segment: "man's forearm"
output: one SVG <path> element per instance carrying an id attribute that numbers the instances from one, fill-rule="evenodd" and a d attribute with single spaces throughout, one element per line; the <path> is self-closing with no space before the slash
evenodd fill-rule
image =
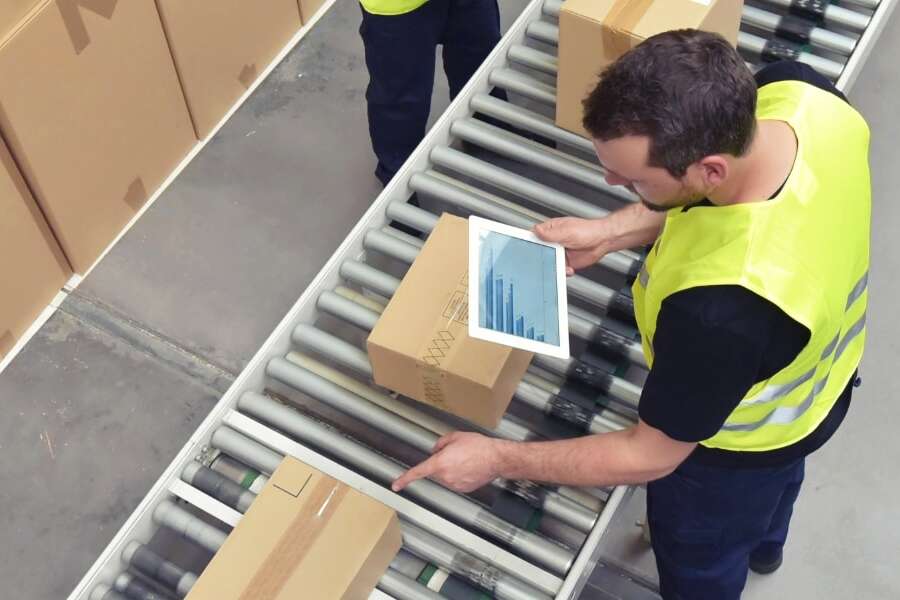
<path id="1" fill-rule="evenodd" d="M 651 211 L 640 203 L 636 203 L 622 208 L 599 220 L 603 225 L 605 233 L 604 249 L 607 254 L 625 249 L 629 249 L 653 243 L 660 233 L 665 217 L 665 213 Z"/>
<path id="2" fill-rule="evenodd" d="M 509 479 L 525 479 L 577 486 L 601 486 L 644 483 L 668 474 L 678 463 L 670 464 L 647 459 L 647 454 L 638 439 L 635 427 L 622 431 L 553 442 L 504 442 L 500 444 L 500 476 Z"/>

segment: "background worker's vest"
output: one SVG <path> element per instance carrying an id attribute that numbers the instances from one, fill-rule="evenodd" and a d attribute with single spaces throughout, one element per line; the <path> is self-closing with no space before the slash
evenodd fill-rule
<path id="1" fill-rule="evenodd" d="M 764 451 L 783 447 L 803 439 L 820 424 L 839 397 L 862 358 L 865 334 L 871 196 L 867 154 L 869 131 L 862 117 L 839 97 L 806 83 L 782 80 L 759 89 L 757 118 L 789 122 L 798 139 L 798 152 L 792 172 L 780 193 L 772 200 L 723 206 L 697 206 L 688 211 L 672 210 L 633 287 L 636 317 L 649 364 L 653 361 L 653 338 L 661 304 L 667 296 L 688 288 L 713 285 L 740 285 L 773 303 L 810 331 L 810 340 L 793 362 L 770 378 L 753 386 L 716 435 L 701 443 L 705 446 L 736 451 Z M 671 398 L 689 410 L 691 398 Z"/>
<path id="2" fill-rule="evenodd" d="M 392 16 L 404 14 L 412 11 L 425 4 L 428 0 L 360 0 L 363 7 L 368 13 L 378 15 Z"/>

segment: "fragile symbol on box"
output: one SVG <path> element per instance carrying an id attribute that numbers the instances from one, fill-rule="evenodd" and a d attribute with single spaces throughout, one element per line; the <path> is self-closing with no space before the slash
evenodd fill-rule
<path id="1" fill-rule="evenodd" d="M 442 313 L 443 318 L 453 321 L 468 326 L 468 270 L 457 284 L 457 289 L 452 292 L 451 296 Z"/>

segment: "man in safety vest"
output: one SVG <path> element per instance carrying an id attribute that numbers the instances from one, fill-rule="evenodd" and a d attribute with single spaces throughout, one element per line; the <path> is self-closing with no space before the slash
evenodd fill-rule
<path id="1" fill-rule="evenodd" d="M 434 79 L 436 46 L 442 44 L 444 69 L 448 80 L 451 99 L 455 97 L 482 63 L 500 39 L 500 16 L 497 0 L 361 0 L 363 20 L 360 28 L 370 80 L 366 93 L 370 134 L 374 152 L 378 160 L 375 174 L 384 186 L 393 177 L 424 136 L 430 109 Z"/>
<path id="2" fill-rule="evenodd" d="M 848 409 L 864 346 L 870 225 L 869 132 L 866 123 L 831 83 L 804 65 L 788 62 L 767 66 L 754 78 L 736 51 L 717 35 L 689 30 L 665 33 L 648 39 L 607 69 L 585 103 L 584 120 L 609 183 L 627 186 L 642 200 L 600 220 L 554 219 L 535 228 L 540 237 L 566 245 L 570 272 L 594 264 L 606 253 L 653 243 L 633 288 L 635 314 L 650 369 L 639 405 L 639 424 L 626 430 L 557 442 L 515 443 L 468 433 L 453 433 L 439 440 L 433 456 L 395 481 L 395 490 L 420 477 L 430 477 L 460 492 L 472 490 L 499 476 L 574 485 L 647 484 L 648 518 L 664 599 L 738 599 L 750 570 L 768 574 L 780 566 L 790 518 L 804 475 L 804 458 L 831 438 Z"/>

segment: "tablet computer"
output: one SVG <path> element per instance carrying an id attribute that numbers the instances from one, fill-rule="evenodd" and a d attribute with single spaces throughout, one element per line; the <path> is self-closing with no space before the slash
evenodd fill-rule
<path id="1" fill-rule="evenodd" d="M 541 241 L 532 232 L 476 217 L 469 218 L 469 336 L 559 358 L 569 358 L 568 315 L 565 279 L 565 251 L 561 246 Z"/>

